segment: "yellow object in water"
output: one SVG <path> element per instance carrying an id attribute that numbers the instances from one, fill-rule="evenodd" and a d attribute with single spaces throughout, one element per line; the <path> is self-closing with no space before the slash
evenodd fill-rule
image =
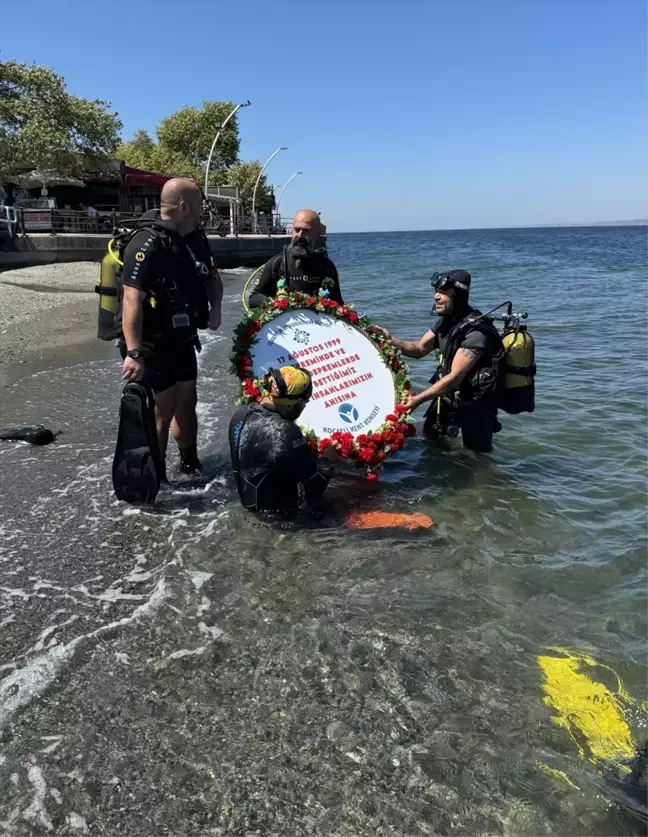
<path id="1" fill-rule="evenodd" d="M 543 691 L 545 695 L 543 702 L 557 713 L 553 720 L 556 725 L 566 730 L 576 745 L 581 758 L 587 758 L 593 762 L 633 757 L 637 749 L 629 727 L 624 718 L 624 709 L 635 705 L 616 672 L 586 655 L 574 655 L 564 649 L 554 648 L 561 656 L 539 656 L 537 661 L 544 673 Z M 600 668 L 612 672 L 616 680 L 617 692 L 612 692 L 602 683 L 591 679 L 592 669 Z"/>

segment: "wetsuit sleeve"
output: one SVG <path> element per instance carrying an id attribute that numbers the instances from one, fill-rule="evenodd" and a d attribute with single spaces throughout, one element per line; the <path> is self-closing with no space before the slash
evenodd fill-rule
<path id="1" fill-rule="evenodd" d="M 344 304 L 341 291 L 338 272 L 335 264 L 331 261 L 329 261 L 328 269 L 334 282 L 334 284 L 330 291 L 330 298 L 341 305 Z"/>
<path id="2" fill-rule="evenodd" d="M 320 471 L 317 456 L 309 447 L 307 441 L 297 426 L 290 422 L 290 428 L 277 443 L 275 450 L 275 463 L 283 472 L 293 478 L 296 483 L 301 483 L 304 489 L 307 503 L 313 502 L 326 488 L 328 484 L 328 478 Z"/>
<path id="3" fill-rule="evenodd" d="M 161 277 L 161 261 L 160 256 L 161 244 L 159 238 L 148 230 L 141 230 L 133 238 L 126 247 L 123 257 L 122 284 L 148 293 L 154 289 L 156 283 Z"/>
<path id="4" fill-rule="evenodd" d="M 262 270 L 257 284 L 254 291 L 249 298 L 249 306 L 253 308 L 262 306 L 266 303 L 268 299 L 276 296 L 277 290 L 278 274 L 279 262 L 283 256 L 274 257 L 266 263 Z"/>

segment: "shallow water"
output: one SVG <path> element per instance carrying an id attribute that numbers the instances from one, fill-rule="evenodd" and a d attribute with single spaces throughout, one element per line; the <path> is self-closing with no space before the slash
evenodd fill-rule
<path id="1" fill-rule="evenodd" d="M 42 422 L 65 433 L 43 450 L 15 444 L 0 446 L 0 730 L 0 834 L 188 834 L 447 834 L 566 835 L 643 833 L 624 812 L 611 807 L 597 763 L 580 757 L 577 744 L 544 704 L 539 658 L 558 646 L 615 671 L 628 691 L 625 720 L 635 744 L 646 739 L 645 714 L 630 702 L 646 700 L 646 228 L 601 228 L 330 236 L 346 299 L 399 336 L 417 338 L 431 325 L 429 275 L 435 269 L 466 267 L 473 272 L 473 302 L 484 311 L 508 298 L 525 311 L 537 345 L 537 407 L 534 415 L 504 416 L 493 454 L 479 459 L 460 448 L 439 452 L 417 437 L 388 462 L 377 485 L 340 479 L 331 492 L 329 515 L 317 524 L 277 531 L 256 524 L 239 508 L 229 474 L 226 432 L 235 390 L 228 359 L 245 273 L 227 273 L 224 331 L 206 339 L 201 359 L 200 417 L 205 479 L 167 491 L 152 512 L 127 508 L 112 496 L 110 470 L 120 389 L 118 358 L 36 375 L 13 385 L 2 407 L 2 423 Z M 426 532 L 349 532 L 342 524 L 347 505 L 428 513 L 437 525 Z M 411 363 L 414 385 L 421 388 L 433 371 L 431 359 Z M 589 675 L 616 690 L 613 673 L 599 667 Z"/>

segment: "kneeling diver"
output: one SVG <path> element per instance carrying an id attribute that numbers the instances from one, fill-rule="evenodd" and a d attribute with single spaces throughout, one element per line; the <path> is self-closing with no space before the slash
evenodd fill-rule
<path id="1" fill-rule="evenodd" d="M 282 516 L 294 516 L 299 509 L 312 503 L 327 487 L 330 475 L 324 472 L 316 453 L 311 450 L 296 421 L 303 411 L 312 394 L 312 380 L 308 370 L 293 366 L 284 366 L 278 370 L 270 369 L 262 384 L 264 395 L 261 402 L 244 406 L 238 409 L 230 421 L 229 434 L 231 460 L 241 504 L 247 509 L 254 512 L 276 513 Z"/>

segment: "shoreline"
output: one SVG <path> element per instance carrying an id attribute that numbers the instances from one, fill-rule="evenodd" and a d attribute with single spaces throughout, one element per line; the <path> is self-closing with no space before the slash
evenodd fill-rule
<path id="1" fill-rule="evenodd" d="M 99 267 L 96 262 L 26 268 L 3 272 L 0 278 L 0 388 L 6 389 L 25 377 L 48 370 L 109 357 L 116 351 L 112 343 L 99 340 L 96 335 L 98 298 L 94 291 L 94 283 Z"/>

